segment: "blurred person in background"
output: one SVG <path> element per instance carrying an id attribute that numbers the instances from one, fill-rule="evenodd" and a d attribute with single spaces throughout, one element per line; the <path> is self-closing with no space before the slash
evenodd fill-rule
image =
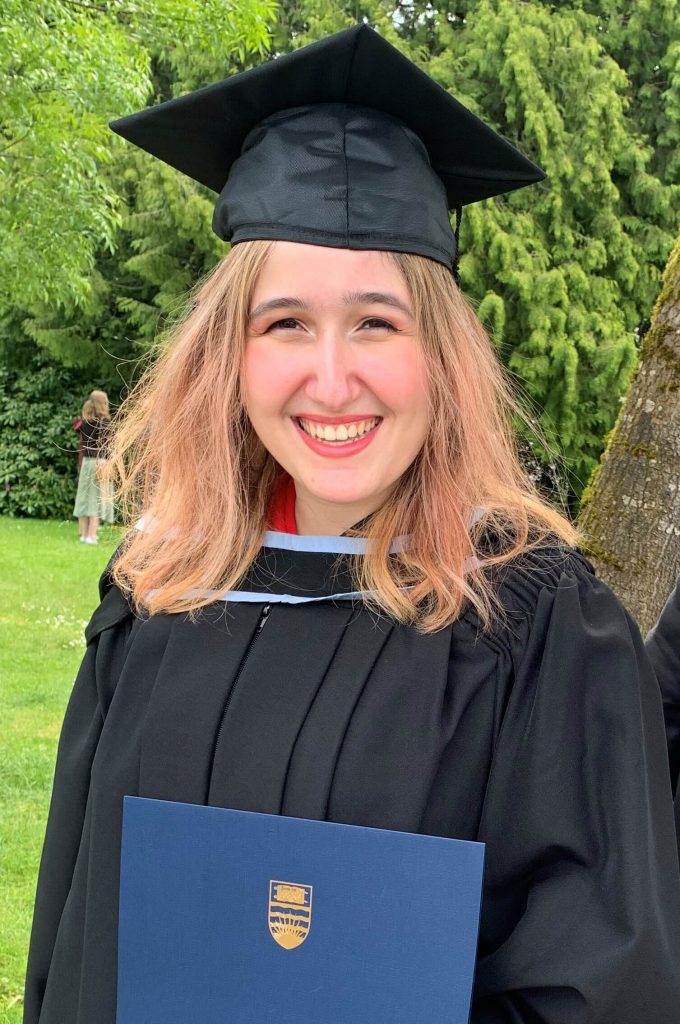
<path id="1" fill-rule="evenodd" d="M 106 392 L 93 389 L 83 407 L 81 424 L 79 428 L 82 458 L 73 515 L 78 518 L 80 542 L 89 545 L 98 544 L 97 534 L 100 521 L 111 524 L 114 519 L 111 485 L 99 477 L 107 456 L 107 438 L 110 422 L 109 401 Z"/>

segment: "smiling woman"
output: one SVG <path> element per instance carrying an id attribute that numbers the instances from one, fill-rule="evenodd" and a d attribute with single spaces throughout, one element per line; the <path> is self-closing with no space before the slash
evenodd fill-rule
<path id="1" fill-rule="evenodd" d="M 450 623 L 469 601 L 487 625 L 498 602 L 488 574 L 468 572 L 476 560 L 492 568 L 549 539 L 573 540 L 574 528 L 538 496 L 518 463 L 510 423 L 516 407 L 488 337 L 445 268 L 418 255 L 336 249 L 283 241 L 240 243 L 204 283 L 184 324 L 124 407 L 110 463 L 117 469 L 131 522 L 143 507 L 146 529 L 134 532 L 113 567 L 113 577 L 140 605 L 154 612 L 196 609 L 238 586 L 271 523 L 271 505 L 284 477 L 294 481 L 296 530 L 303 534 L 334 535 L 356 529 L 371 545 L 353 564 L 356 590 L 372 594 L 378 607 L 428 631 Z M 409 536 L 409 545 L 396 554 L 391 547 L 395 536 Z"/>
<path id="2" fill-rule="evenodd" d="M 457 239 L 447 210 L 541 179 L 541 172 L 367 28 L 360 26 L 199 92 L 123 120 L 116 129 L 220 192 L 214 226 L 233 248 L 201 286 L 188 315 L 123 409 L 111 455 L 133 527 L 102 581 L 102 602 L 87 628 L 88 647 L 64 723 L 39 883 L 26 989 L 26 1024 L 115 1024 L 122 799 L 126 794 L 471 840 L 487 845 L 471 1024 L 676 1024 L 680 1002 L 680 880 L 659 692 L 635 624 L 573 546 L 574 530 L 534 489 L 517 461 L 511 424 L 516 408 L 490 341 L 456 284 Z M 186 964 L 183 936 L 162 935 L 163 949 Z M 301 1024 L 320 1024 L 299 1002 L 294 1012 Z M 341 1020 L 330 1005 L 324 1021 Z"/>

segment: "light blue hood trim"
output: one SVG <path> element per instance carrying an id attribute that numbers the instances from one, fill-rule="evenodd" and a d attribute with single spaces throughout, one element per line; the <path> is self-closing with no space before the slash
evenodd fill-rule
<path id="1" fill-rule="evenodd" d="M 248 591 L 227 591 L 214 599 L 224 602 L 274 604 L 272 603 L 293 604 L 345 601 L 362 601 L 370 597 L 369 592 L 356 591 L 329 595 L 318 597 L 313 597 L 284 594 L 261 593 Z"/>
<path id="2" fill-rule="evenodd" d="M 300 552 L 326 553 L 337 554 L 365 554 L 368 549 L 368 539 L 340 536 L 330 536 L 300 535 L 274 531 L 268 531 L 264 536 L 263 547 Z M 398 537 L 392 544 L 389 552 L 393 553 L 403 550 L 406 545 L 406 538 Z"/>

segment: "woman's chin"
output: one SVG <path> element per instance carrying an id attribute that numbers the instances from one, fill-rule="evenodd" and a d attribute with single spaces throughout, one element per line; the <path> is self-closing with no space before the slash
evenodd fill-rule
<path id="1" fill-rule="evenodd" d="M 356 512 L 356 520 L 362 518 L 379 507 L 384 499 L 384 494 L 376 492 L 375 485 L 371 486 L 367 481 L 363 487 L 359 481 L 348 479 L 341 481 L 321 481 L 317 479 L 312 482 L 301 479 L 295 481 L 298 498 L 306 505 L 328 510 L 329 506 L 336 508 L 341 513 L 344 509 L 351 513 Z"/>
<path id="2" fill-rule="evenodd" d="M 366 491 L 345 490 L 329 488 L 330 489 L 308 490 L 309 498 L 321 504 L 350 509 L 355 508 L 377 508 L 380 503 L 378 496 Z"/>

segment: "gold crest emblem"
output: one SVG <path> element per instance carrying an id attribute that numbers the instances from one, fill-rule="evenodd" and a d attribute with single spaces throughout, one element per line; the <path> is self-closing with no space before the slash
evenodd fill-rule
<path id="1" fill-rule="evenodd" d="M 311 924 L 312 902 L 312 886 L 301 884 L 271 880 L 269 892 L 269 905 L 268 914 L 269 930 L 275 942 L 285 949 L 290 950 L 300 946 L 308 936 Z"/>

